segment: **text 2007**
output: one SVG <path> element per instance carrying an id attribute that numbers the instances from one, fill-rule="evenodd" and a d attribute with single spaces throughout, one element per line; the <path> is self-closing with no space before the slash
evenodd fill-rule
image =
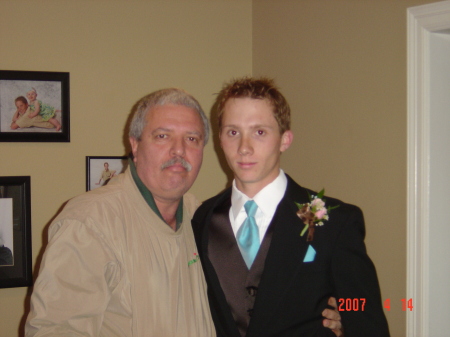
<path id="1" fill-rule="evenodd" d="M 353 298 L 355 299 L 347 298 L 340 298 L 338 299 L 339 303 L 338 310 L 341 311 L 364 311 L 366 300 L 365 298 Z"/>

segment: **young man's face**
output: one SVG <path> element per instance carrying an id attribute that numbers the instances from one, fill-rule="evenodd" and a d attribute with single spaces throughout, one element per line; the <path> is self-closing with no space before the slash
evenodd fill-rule
<path id="1" fill-rule="evenodd" d="M 203 123 L 198 113 L 194 110 L 184 106 L 168 104 L 154 107 L 147 114 L 147 123 L 141 135 L 141 141 L 130 137 L 130 141 L 138 175 L 142 181 L 151 192 L 156 200 L 174 201 L 180 199 L 194 183 L 202 163 L 204 143 L 204 130 Z M 188 167 L 183 166 L 182 162 L 188 163 Z"/>
<path id="2" fill-rule="evenodd" d="M 247 98 L 232 98 L 225 103 L 222 119 L 222 128 L 220 134 L 221 147 L 223 148 L 228 164 L 234 173 L 237 188 L 251 198 L 277 177 L 279 173 L 281 153 L 288 149 L 294 136 L 290 130 L 281 135 L 278 124 L 273 114 L 273 109 L 270 103 L 266 100 Z"/>

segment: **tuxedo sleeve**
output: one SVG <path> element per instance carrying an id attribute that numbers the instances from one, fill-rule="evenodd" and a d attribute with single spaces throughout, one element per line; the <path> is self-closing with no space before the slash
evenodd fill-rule
<path id="1" fill-rule="evenodd" d="M 341 316 L 344 329 L 345 337 L 386 337 L 390 336 L 387 322 L 383 310 L 380 289 L 374 265 L 367 254 L 364 242 L 365 232 L 364 220 L 362 212 L 357 206 L 344 205 L 332 212 L 339 212 L 342 217 L 343 224 L 337 238 L 332 256 L 332 273 L 339 312 Z"/>

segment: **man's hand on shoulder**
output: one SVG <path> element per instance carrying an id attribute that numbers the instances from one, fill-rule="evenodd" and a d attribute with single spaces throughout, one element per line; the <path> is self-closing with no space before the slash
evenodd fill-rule
<path id="1" fill-rule="evenodd" d="M 328 305 L 333 307 L 335 309 L 325 309 L 322 313 L 323 317 L 325 318 L 323 321 L 323 326 L 328 328 L 332 330 L 338 337 L 344 337 L 343 327 L 341 322 L 341 318 L 339 313 L 337 310 L 337 305 L 336 298 L 332 297 L 330 297 L 328 301 Z"/>

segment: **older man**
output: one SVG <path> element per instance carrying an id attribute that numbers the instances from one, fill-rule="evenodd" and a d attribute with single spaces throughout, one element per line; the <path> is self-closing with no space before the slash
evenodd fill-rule
<path id="1" fill-rule="evenodd" d="M 190 221 L 199 202 L 191 195 L 186 193 L 196 178 L 202 162 L 204 144 L 208 141 L 209 128 L 207 120 L 199 104 L 192 96 L 179 89 L 166 89 L 150 94 L 139 101 L 130 129 L 130 140 L 134 158 L 126 172 L 113 179 L 108 185 L 72 199 L 53 222 L 49 230 L 49 241 L 31 299 L 31 310 L 25 328 L 27 336 L 106 336 L 209 337 L 215 335 L 206 294 L 204 278 L 193 237 Z"/>

